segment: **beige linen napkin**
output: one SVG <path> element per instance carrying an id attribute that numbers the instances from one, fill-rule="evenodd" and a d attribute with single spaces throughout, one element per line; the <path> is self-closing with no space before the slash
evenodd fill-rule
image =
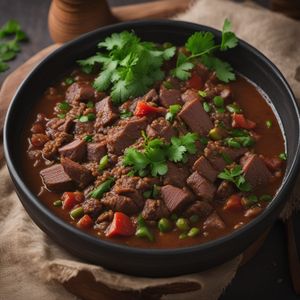
<path id="1" fill-rule="evenodd" d="M 67 253 L 57 245 L 34 224 L 24 210 L 15 193 L 5 165 L 3 160 L 0 165 L 0 254 L 0 299 L 10 300 L 27 299 L 38 300 L 67 299 L 76 299 L 73 295 L 67 292 L 62 285 L 78 294 L 81 289 L 86 290 L 86 299 L 108 299 L 112 289 L 115 299 L 149 299 L 151 295 L 156 294 L 152 299 L 159 299 L 162 290 L 169 290 L 166 294 L 182 290 L 184 285 L 195 291 L 188 293 L 162 296 L 161 299 L 203 299 L 208 300 L 217 299 L 223 290 L 231 281 L 234 276 L 240 262 L 241 256 L 221 266 L 201 273 L 164 279 L 151 279 L 129 276 L 105 270 L 98 266 L 85 263 Z M 221 0 L 199 0 L 185 13 L 177 18 L 207 25 L 220 29 L 225 18 L 231 18 L 236 34 L 258 48 L 272 60 L 283 72 L 294 90 L 296 96 L 300 99 L 300 24 L 283 16 L 255 7 L 249 7 Z M 298 204 L 295 192 L 291 202 L 289 211 Z M 126 292 L 121 295 L 119 291 Z"/>

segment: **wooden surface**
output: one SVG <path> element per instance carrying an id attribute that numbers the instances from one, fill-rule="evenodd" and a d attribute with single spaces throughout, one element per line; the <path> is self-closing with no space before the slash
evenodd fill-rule
<path id="1" fill-rule="evenodd" d="M 299 299 L 293 291 L 289 273 L 287 256 L 287 243 L 284 226 L 281 221 L 277 221 L 273 227 L 266 241 L 257 255 L 248 263 L 239 270 L 237 275 L 230 286 L 226 290 L 220 300 L 244 299 L 242 300 L 262 299 L 266 300 L 271 299 L 280 299 L 294 300 Z M 12 18 L 19 20 L 23 27 L 30 37 L 30 42 L 24 45 L 21 52 L 15 61 L 10 62 L 11 69 L 0 74 L 0 85 L 6 76 L 39 50 L 51 44 L 51 40 L 47 30 L 47 17 L 50 0 L 0 0 L 0 25 Z M 146 0 L 109 0 L 110 3 L 115 5 L 122 4 L 143 2 Z M 297 214 L 294 223 L 295 237 L 300 237 L 300 214 Z M 266 5 L 269 1 L 267 0 L 257 0 Z M 298 238 L 296 242 L 299 250 L 300 248 L 300 239 Z M 0 106 L 3 100 L 0 99 Z"/>

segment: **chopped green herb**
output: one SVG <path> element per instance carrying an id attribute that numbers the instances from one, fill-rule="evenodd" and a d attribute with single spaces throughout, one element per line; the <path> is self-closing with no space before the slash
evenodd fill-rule
<path id="1" fill-rule="evenodd" d="M 101 171 L 105 169 L 107 166 L 109 162 L 109 158 L 108 155 L 104 155 L 101 159 L 99 163 L 98 169 Z"/>
<path id="2" fill-rule="evenodd" d="M 91 135 L 87 135 L 82 139 L 86 142 L 92 142 L 93 140 L 93 136 Z"/>
<path id="3" fill-rule="evenodd" d="M 250 185 L 245 179 L 242 168 L 240 165 L 236 165 L 236 166 L 230 169 L 225 168 L 223 172 L 219 173 L 218 178 L 226 180 L 234 183 L 237 187 L 239 189 L 242 191 L 243 191 L 247 192 L 251 190 L 251 186 Z"/>
<path id="4" fill-rule="evenodd" d="M 143 197 L 146 199 L 150 198 L 152 194 L 152 191 L 150 190 L 143 192 Z"/>
<path id="5" fill-rule="evenodd" d="M 160 193 L 160 191 L 159 187 L 155 184 L 153 186 L 152 192 L 152 196 L 154 199 L 158 197 Z"/>
<path id="6" fill-rule="evenodd" d="M 169 90 L 169 89 L 173 89 L 173 84 L 169 81 L 164 81 L 163 84 L 164 87 Z"/>
<path id="7" fill-rule="evenodd" d="M 120 113 L 120 117 L 121 119 L 125 119 L 130 118 L 133 114 L 131 111 L 127 110 L 122 110 Z"/>
<path id="8" fill-rule="evenodd" d="M 220 153 L 222 157 L 226 163 L 226 164 L 230 164 L 234 162 L 233 161 L 229 155 L 226 153 L 222 152 Z"/>
<path id="9" fill-rule="evenodd" d="M 71 77 L 67 77 L 64 82 L 66 83 L 64 84 L 70 85 L 74 83 L 76 81 Z"/>
<path id="10" fill-rule="evenodd" d="M 94 121 L 96 117 L 94 113 L 90 113 L 86 115 L 84 115 L 79 117 L 79 121 L 83 123 L 91 121 Z"/>
<path id="11" fill-rule="evenodd" d="M 168 109 L 168 111 L 165 118 L 166 118 L 166 120 L 171 122 L 172 121 L 173 121 L 180 110 L 181 110 L 182 106 L 178 104 L 173 104 L 175 105 L 170 105 Z"/>
<path id="12" fill-rule="evenodd" d="M 88 101 L 86 105 L 88 108 L 94 108 L 94 102 L 92 101 Z"/>
<path id="13" fill-rule="evenodd" d="M 203 136 L 202 135 L 199 139 L 200 143 L 204 146 L 206 146 L 208 143 L 209 139 L 207 137 Z"/>
<path id="14" fill-rule="evenodd" d="M 66 116 L 66 114 L 60 113 L 62 114 L 57 114 L 57 117 L 61 119 L 64 119 Z"/>
<path id="15" fill-rule="evenodd" d="M 249 195 L 247 196 L 242 198 L 242 202 L 244 206 L 249 207 L 250 207 L 257 204 L 259 201 L 258 197 L 255 195 Z"/>
<path id="16" fill-rule="evenodd" d="M 286 159 L 287 161 L 287 154 L 285 153 L 280 153 L 279 156 L 280 159 L 285 161 Z"/>
<path id="17" fill-rule="evenodd" d="M 220 96 L 215 96 L 213 99 L 213 101 L 215 105 L 215 106 L 220 108 L 224 106 L 224 99 Z"/>
<path id="18" fill-rule="evenodd" d="M 207 97 L 207 93 L 204 91 L 198 91 L 198 94 L 203 98 Z"/>
<path id="19" fill-rule="evenodd" d="M 82 216 L 83 216 L 84 212 L 83 208 L 81 207 L 80 207 L 73 209 L 70 213 L 70 217 L 74 220 Z"/>
<path id="20" fill-rule="evenodd" d="M 231 113 L 241 113 L 242 111 L 238 104 L 234 102 L 235 103 L 229 104 L 226 106 L 227 110 Z"/>
<path id="21" fill-rule="evenodd" d="M 194 224 L 195 223 L 197 223 L 200 219 L 199 215 L 195 215 L 197 214 L 190 216 L 189 221 Z"/>
<path id="22" fill-rule="evenodd" d="M 265 123 L 267 128 L 270 129 L 272 126 L 272 121 L 271 120 L 267 120 Z"/>
<path id="23" fill-rule="evenodd" d="M 110 178 L 103 182 L 89 194 L 93 198 L 100 199 L 103 195 L 104 193 L 108 192 L 111 188 L 111 187 L 115 181 L 115 179 L 111 177 L 112 178 Z"/>
<path id="24" fill-rule="evenodd" d="M 211 110 L 211 105 L 207 102 L 203 102 L 203 107 L 205 111 L 205 112 L 209 113 Z"/>
<path id="25" fill-rule="evenodd" d="M 55 207 L 59 207 L 62 206 L 63 203 L 62 200 L 57 200 L 53 202 L 53 204 Z"/>
<path id="26" fill-rule="evenodd" d="M 265 194 L 263 196 L 262 194 L 259 198 L 260 201 L 265 202 L 270 202 L 271 201 L 273 197 L 271 195 Z"/>
<path id="27" fill-rule="evenodd" d="M 60 102 L 58 105 L 59 110 L 62 112 L 66 112 L 70 110 L 70 106 L 68 102 L 64 101 L 65 102 Z"/>
<path id="28" fill-rule="evenodd" d="M 226 143 L 229 147 L 234 148 L 241 148 L 241 144 L 238 142 L 233 138 L 227 138 L 226 141 Z"/>
<path id="29" fill-rule="evenodd" d="M 221 107 L 222 108 L 216 108 L 216 112 L 219 113 L 224 113 L 225 111 L 225 109 Z"/>

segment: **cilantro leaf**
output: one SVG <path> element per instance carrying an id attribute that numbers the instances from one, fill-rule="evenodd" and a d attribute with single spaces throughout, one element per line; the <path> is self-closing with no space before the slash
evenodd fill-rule
<path id="1" fill-rule="evenodd" d="M 222 32 L 222 38 L 220 50 L 223 51 L 227 50 L 227 49 L 236 47 L 238 43 L 238 40 L 236 36 L 231 30 L 231 22 L 227 19 L 225 19 Z"/>
<path id="2" fill-rule="evenodd" d="M 82 70 L 86 73 L 91 73 L 95 65 L 98 64 L 105 63 L 109 61 L 109 58 L 102 55 L 103 54 L 97 53 L 95 55 L 83 60 L 77 60 L 77 62 L 81 67 Z"/>
<path id="3" fill-rule="evenodd" d="M 193 54 L 191 55 L 196 55 L 200 53 L 208 51 L 214 47 L 215 45 L 214 39 L 214 35 L 210 32 L 196 32 L 191 36 L 190 36 L 185 45 L 187 49 L 188 50 Z"/>
<path id="4" fill-rule="evenodd" d="M 154 162 L 153 164 L 152 162 L 151 169 L 151 175 L 155 177 L 158 175 L 164 176 L 162 175 L 164 175 L 168 172 L 168 168 L 166 162 Z"/>
<path id="5" fill-rule="evenodd" d="M 7 70 L 8 68 L 9 70 L 9 68 L 8 64 L 0 60 L 0 72 L 3 72 Z"/>
<path id="6" fill-rule="evenodd" d="M 107 66 L 106 70 L 105 70 L 102 72 L 100 74 L 95 80 L 93 86 L 97 89 L 101 90 L 105 90 L 110 86 L 111 82 L 111 78 L 117 66 L 117 62 L 115 61 L 111 61 Z"/>
<path id="7" fill-rule="evenodd" d="M 192 72 L 188 72 L 194 67 L 193 63 L 192 63 L 188 61 L 188 57 L 183 54 L 184 53 L 179 53 L 178 56 L 176 66 L 176 68 L 171 71 L 171 74 L 176 77 L 182 80 L 186 80 L 190 77 L 191 73 Z"/>

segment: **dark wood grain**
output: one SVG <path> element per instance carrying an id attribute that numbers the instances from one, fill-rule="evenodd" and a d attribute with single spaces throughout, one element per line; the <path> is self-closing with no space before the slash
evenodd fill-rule
<path id="1" fill-rule="evenodd" d="M 263 299 L 265 300 L 270 299 L 274 300 L 281 299 L 296 300 L 300 298 L 295 295 L 289 274 L 288 263 L 287 243 L 283 223 L 278 220 L 271 230 L 270 234 L 259 253 L 249 262 L 239 269 L 238 273 L 232 283 L 226 290 L 220 300 L 244 299 L 242 300 Z M 50 0 L 0 0 L 0 26 L 10 19 L 17 19 L 30 37 L 30 42 L 26 44 L 22 47 L 22 51 L 14 61 L 10 62 L 11 69 L 4 73 L 0 73 L 0 84 L 8 74 L 34 54 L 52 43 L 47 28 L 47 17 Z M 132 4 L 146 2 L 145 0 L 109 0 L 109 3 L 113 5 Z M 296 237 L 300 237 L 300 214 L 298 213 L 294 219 L 294 228 Z M 259 2 L 264 5 L 269 5 L 269 0 L 260 0 Z M 300 249 L 300 238 L 297 238 L 296 243 L 299 253 Z"/>

